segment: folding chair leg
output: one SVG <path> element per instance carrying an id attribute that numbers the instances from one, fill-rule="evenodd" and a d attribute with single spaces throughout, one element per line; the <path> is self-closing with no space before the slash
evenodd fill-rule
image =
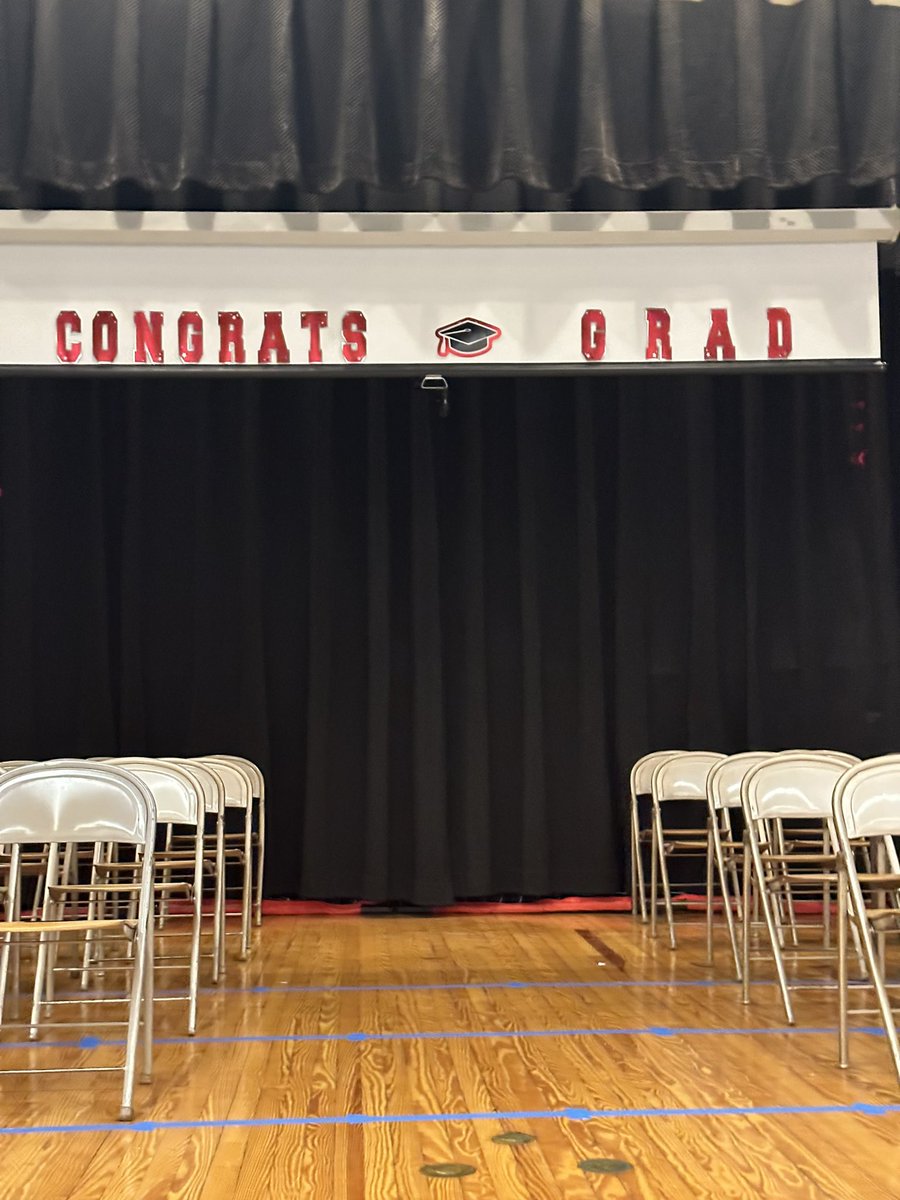
<path id="1" fill-rule="evenodd" d="M 708 823 L 706 866 L 706 926 L 707 948 L 707 964 L 712 965 L 714 961 L 713 930 L 714 855 L 713 832 L 714 817 L 710 816 Z"/>
<path id="2" fill-rule="evenodd" d="M 2 1027 L 6 996 L 8 986 L 9 964 L 12 933 L 7 933 L 4 937 L 2 949 L 0 953 L 0 1027 Z"/>
<path id="3" fill-rule="evenodd" d="M 218 817 L 217 825 L 215 900 L 213 966 L 213 982 L 217 982 L 224 977 L 226 968 L 225 957 L 225 877 L 224 832 L 223 818 Z"/>
<path id="4" fill-rule="evenodd" d="M 639 911 L 638 897 L 637 892 L 637 873 L 636 864 L 637 848 L 634 828 L 633 811 L 629 821 L 630 867 L 630 878 L 631 912 L 633 916 L 637 916 Z"/>
<path id="5" fill-rule="evenodd" d="M 88 929 L 85 934 L 80 985 L 82 990 L 87 990 L 90 983 L 90 977 L 93 960 L 92 949 L 93 951 L 94 931 Z M 97 919 L 98 911 L 98 892 L 91 891 L 89 895 L 87 913 L 87 920 Z"/>
<path id="6" fill-rule="evenodd" d="M 641 923 L 647 923 L 647 903 L 640 836 L 639 815 L 636 799 L 631 806 L 632 873 L 632 913 L 636 915 L 639 909 Z"/>
<path id="7" fill-rule="evenodd" d="M 734 914 L 732 910 L 732 900 L 728 884 L 721 838 L 721 831 L 713 819 L 711 830 L 715 863 L 718 874 L 725 918 L 734 960 L 736 978 L 740 981 L 742 975 L 741 958 L 736 936 Z M 712 962 L 712 953 L 709 958 Z"/>
<path id="8" fill-rule="evenodd" d="M 119 1117 L 120 1121 L 132 1121 L 134 1116 L 133 1097 L 136 1069 L 136 1062 L 141 1020 L 142 999 L 145 995 L 145 978 L 147 963 L 148 924 L 152 926 L 153 915 L 151 909 L 136 930 L 133 963 L 126 1041 L 122 1099 Z"/>
<path id="9" fill-rule="evenodd" d="M 662 882 L 668 928 L 670 949 L 675 950 L 677 946 L 671 896 L 671 892 L 668 874 L 664 844 L 661 815 L 657 806 L 654 813 L 654 820 L 657 836 L 656 840 L 658 852 L 659 868 Z"/>
<path id="10" fill-rule="evenodd" d="M 263 883 L 265 846 L 265 800 L 260 796 L 258 803 L 257 832 L 256 892 L 255 911 L 255 925 L 260 928 L 262 923 Z"/>
<path id="11" fill-rule="evenodd" d="M 823 886 L 823 947 L 828 950 L 831 945 L 831 886 L 827 880 Z M 823 835 L 823 853 L 827 854 L 831 853 L 831 840 L 827 828 Z"/>
<path id="12" fill-rule="evenodd" d="M 13 845 L 8 872 L 8 882 L 4 912 L 6 920 L 12 920 L 17 907 L 17 897 L 21 888 L 20 871 L 20 860 L 21 848 L 17 845 Z M 4 935 L 2 950 L 0 954 L 0 1028 L 2 1025 L 9 974 L 10 957 L 12 946 L 12 934 L 9 932 Z"/>
<path id="13" fill-rule="evenodd" d="M 47 973 L 47 964 L 49 949 L 49 939 L 51 935 L 45 932 L 41 932 L 39 939 L 38 953 L 34 979 L 33 997 L 29 1029 L 29 1040 L 34 1041 L 38 1040 L 40 1029 L 40 1011 L 43 1000 Z M 52 911 L 50 904 L 45 902 L 45 911 Z"/>
<path id="14" fill-rule="evenodd" d="M 742 900 L 742 968 L 740 972 L 742 987 L 741 999 L 744 1005 L 750 1005 L 750 941 L 752 925 L 751 902 L 751 881 L 752 873 L 750 869 L 748 837 L 745 833 L 743 851 Z"/>
<path id="15" fill-rule="evenodd" d="M 21 983 L 21 969 L 22 949 L 19 935 L 13 934 L 11 938 L 11 970 L 12 978 L 13 1010 L 17 1018 Z M 21 920 L 21 890 L 16 895 L 15 906 L 10 919 L 16 921 Z"/>
<path id="16" fill-rule="evenodd" d="M 201 935 L 202 913 L 202 862 L 197 865 L 195 873 L 192 931 L 191 937 L 189 991 L 188 1036 L 196 1035 L 197 1023 Z"/>
<path id="17" fill-rule="evenodd" d="M 39 941 L 34 980 L 32 1006 L 29 1027 L 29 1040 L 34 1041 L 39 1039 L 41 1007 L 45 1000 L 49 1004 L 52 1000 L 52 971 L 59 935 L 41 931 Z M 64 903 L 55 902 L 51 899 L 49 888 L 54 885 L 55 869 L 52 860 L 48 865 L 48 887 L 45 895 L 41 922 L 54 920 L 58 915 L 58 909 L 64 910 Z M 48 1006 L 47 1016 L 50 1012 Z"/>
<path id="18" fill-rule="evenodd" d="M 865 913 L 865 904 L 858 880 L 854 879 L 849 882 L 849 903 L 861 935 L 863 950 L 870 978 L 875 991 L 883 1025 L 888 1041 L 896 1075 L 900 1082 L 900 1038 L 897 1031 L 890 1001 L 879 966 L 875 946 Z"/>
<path id="19" fill-rule="evenodd" d="M 848 1023 L 848 1000 L 847 925 L 848 921 L 847 902 L 847 877 L 842 867 L 839 871 L 838 888 L 838 907 L 837 920 L 838 924 L 839 1014 L 839 1067 L 846 1068 L 849 1064 Z"/>
<path id="20" fill-rule="evenodd" d="M 651 870 L 650 893 L 650 930 L 652 939 L 657 937 L 658 911 L 658 863 L 657 840 L 657 828 L 655 820 L 652 824 L 651 841 Z"/>
<path id="21" fill-rule="evenodd" d="M 784 935 L 781 922 L 781 905 L 783 904 L 791 934 L 791 941 L 794 946 L 799 946 L 799 938 L 792 890 L 789 883 L 780 894 L 775 909 L 776 921 L 779 929 L 780 945 L 784 946 Z M 781 820 L 774 820 L 776 834 L 777 852 L 783 855 L 786 851 L 783 824 Z M 781 873 L 786 873 L 786 868 L 780 866 Z"/>
<path id="22" fill-rule="evenodd" d="M 789 994 L 789 990 L 779 938 L 779 930 L 775 920 L 771 898 L 768 892 L 760 850 L 757 843 L 751 839 L 751 850 L 754 874 L 758 882 L 758 896 L 769 935 L 780 990 L 787 1022 L 791 1025 L 796 1023 Z"/>
<path id="23" fill-rule="evenodd" d="M 57 885 L 68 881 L 64 858 L 61 864 L 58 843 L 51 843 L 48 847 L 48 852 L 44 899 L 41 916 L 48 912 L 55 917 L 65 913 L 65 902 L 61 907 L 54 903 L 50 896 L 49 889 Z M 45 994 L 47 1005 L 53 1002 L 55 993 L 55 976 L 54 969 L 57 963 L 62 934 L 54 933 L 49 936 L 49 940 Z M 49 1007 L 46 1013 L 49 1017 Z"/>
<path id="24" fill-rule="evenodd" d="M 142 1002 L 143 1016 L 142 1065 L 140 1080 L 141 1084 L 150 1084 L 152 1080 L 153 1058 L 154 1012 L 154 920 L 151 912 L 148 928 L 146 944 Z"/>
<path id="25" fill-rule="evenodd" d="M 239 961 L 245 961 L 249 958 L 252 916 L 253 870 L 252 824 L 252 802 L 245 809 L 245 825 L 241 925 L 241 950 L 239 956 Z"/>

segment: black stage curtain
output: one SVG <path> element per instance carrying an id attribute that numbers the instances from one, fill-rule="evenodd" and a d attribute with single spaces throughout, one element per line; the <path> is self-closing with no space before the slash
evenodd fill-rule
<path id="1" fill-rule="evenodd" d="M 888 414 L 881 377 L 648 376 L 453 380 L 449 415 L 442 419 L 413 381 L 249 378 L 31 378 L 0 381 L 0 757 L 234 751 L 259 759 L 269 774 L 271 806 L 270 894 L 439 902 L 466 896 L 614 892 L 624 885 L 624 775 L 635 756 L 663 744 L 736 748 L 831 744 L 863 754 L 896 748 L 900 695 Z"/>
<path id="2" fill-rule="evenodd" d="M 791 6 L 759 0 L 208 0 L 0 0 L 0 186 L 10 204 L 42 206 L 41 187 L 89 194 L 129 181 L 174 207 L 171 194 L 190 186 L 211 190 L 190 203 L 215 208 L 218 193 L 284 190 L 271 207 L 302 208 L 350 183 L 403 195 L 429 179 L 471 193 L 511 180 L 544 191 L 572 194 L 592 179 L 623 189 L 652 189 L 676 178 L 692 188 L 728 190 L 751 178 L 787 189 L 833 174 L 854 187 L 887 186 L 888 203 L 900 170 L 900 10 L 875 0 L 804 0 Z"/>

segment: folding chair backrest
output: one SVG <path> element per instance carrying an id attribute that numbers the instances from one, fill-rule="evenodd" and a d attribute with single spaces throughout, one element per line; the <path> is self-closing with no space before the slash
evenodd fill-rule
<path id="1" fill-rule="evenodd" d="M 845 755 L 830 757 L 825 752 L 789 752 L 776 755 L 754 768 L 745 776 L 742 786 L 742 799 L 746 815 L 750 820 L 777 819 L 829 819 L 832 814 L 832 802 L 835 786 L 850 765 Z"/>
<path id="2" fill-rule="evenodd" d="M 900 755 L 888 755 L 861 763 L 848 771 L 841 779 L 835 792 L 834 813 L 850 839 L 900 836 Z"/>
<path id="3" fill-rule="evenodd" d="M 771 754 L 764 752 L 743 752 L 728 757 L 715 764 L 708 776 L 708 791 L 711 802 L 715 809 L 732 808 L 739 808 L 741 803 L 741 784 L 746 774 L 756 766 L 770 758 Z"/>
<path id="4" fill-rule="evenodd" d="M 195 760 L 191 760 L 202 764 L 213 770 L 221 778 L 225 791 L 225 803 L 226 807 L 246 809 L 252 805 L 253 791 L 252 781 L 246 770 L 232 762 L 224 761 L 223 759 L 202 758 Z"/>
<path id="5" fill-rule="evenodd" d="M 157 812 L 157 822 L 163 824 L 182 824 L 196 826 L 201 822 L 205 807 L 201 786 L 196 777 L 179 764 L 141 757 L 107 759 L 110 764 L 118 766 L 134 774 L 144 782 L 153 796 Z"/>
<path id="6" fill-rule="evenodd" d="M 800 749 L 799 748 L 779 752 L 783 754 L 803 754 L 812 757 L 822 757 L 826 759 L 842 762 L 848 767 L 852 766 L 859 763 L 860 759 L 853 755 L 844 752 L 832 750 L 816 750 Z"/>
<path id="7" fill-rule="evenodd" d="M 217 814 L 224 812 L 225 802 L 225 791 L 223 782 L 217 773 L 208 765 L 199 760 L 172 758 L 168 758 L 160 761 L 179 766 L 188 772 L 198 785 L 203 799 L 204 810 L 208 814 Z"/>
<path id="8" fill-rule="evenodd" d="M 141 780 L 118 767 L 75 760 L 58 760 L 18 768 L 0 775 L 0 842 L 8 845 L 36 843 L 115 842 L 141 845 L 151 854 L 155 833 L 155 807 L 152 796 Z"/>
<path id="9" fill-rule="evenodd" d="M 664 761 L 685 752 L 674 750 L 664 750 L 650 753 L 644 756 L 635 763 L 631 770 L 630 779 L 631 794 L 633 798 L 644 795 L 650 795 L 653 775 L 657 767 Z"/>
<path id="10" fill-rule="evenodd" d="M 665 760 L 657 766 L 652 779 L 651 790 L 655 801 L 660 802 L 675 800 L 702 800 L 706 805 L 708 777 L 711 771 L 725 756 L 716 752 L 698 751 L 694 752 L 683 752 Z"/>
<path id="11" fill-rule="evenodd" d="M 262 770 L 250 760 L 239 756 L 231 755 L 212 755 L 207 757 L 215 763 L 219 761 L 229 763 L 244 771 L 250 777 L 252 789 L 252 795 L 254 799 L 263 799 L 265 792 L 265 784 Z"/>

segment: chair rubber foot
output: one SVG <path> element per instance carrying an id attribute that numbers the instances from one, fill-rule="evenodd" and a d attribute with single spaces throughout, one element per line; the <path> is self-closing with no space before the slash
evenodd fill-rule
<path id="1" fill-rule="evenodd" d="M 118 1116 L 118 1120 L 124 1122 L 131 1122 L 134 1118 L 134 1111 L 133 1107 L 121 1106 Z"/>
<path id="2" fill-rule="evenodd" d="M 237 957 L 238 961 L 245 962 L 249 960 L 249 952 L 241 951 Z"/>
<path id="3" fill-rule="evenodd" d="M 152 1074 L 146 1073 L 142 1073 L 139 1077 L 139 1082 L 144 1085 L 148 1085 L 152 1083 Z"/>

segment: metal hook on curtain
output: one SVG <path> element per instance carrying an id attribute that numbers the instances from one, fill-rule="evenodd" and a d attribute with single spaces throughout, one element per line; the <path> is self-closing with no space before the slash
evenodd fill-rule
<path id="1" fill-rule="evenodd" d="M 436 393 L 435 397 L 437 404 L 438 415 L 443 418 L 447 416 L 449 409 L 449 402 L 448 398 L 449 386 L 448 381 L 441 375 L 427 375 L 421 380 L 420 387 L 423 390 Z"/>

